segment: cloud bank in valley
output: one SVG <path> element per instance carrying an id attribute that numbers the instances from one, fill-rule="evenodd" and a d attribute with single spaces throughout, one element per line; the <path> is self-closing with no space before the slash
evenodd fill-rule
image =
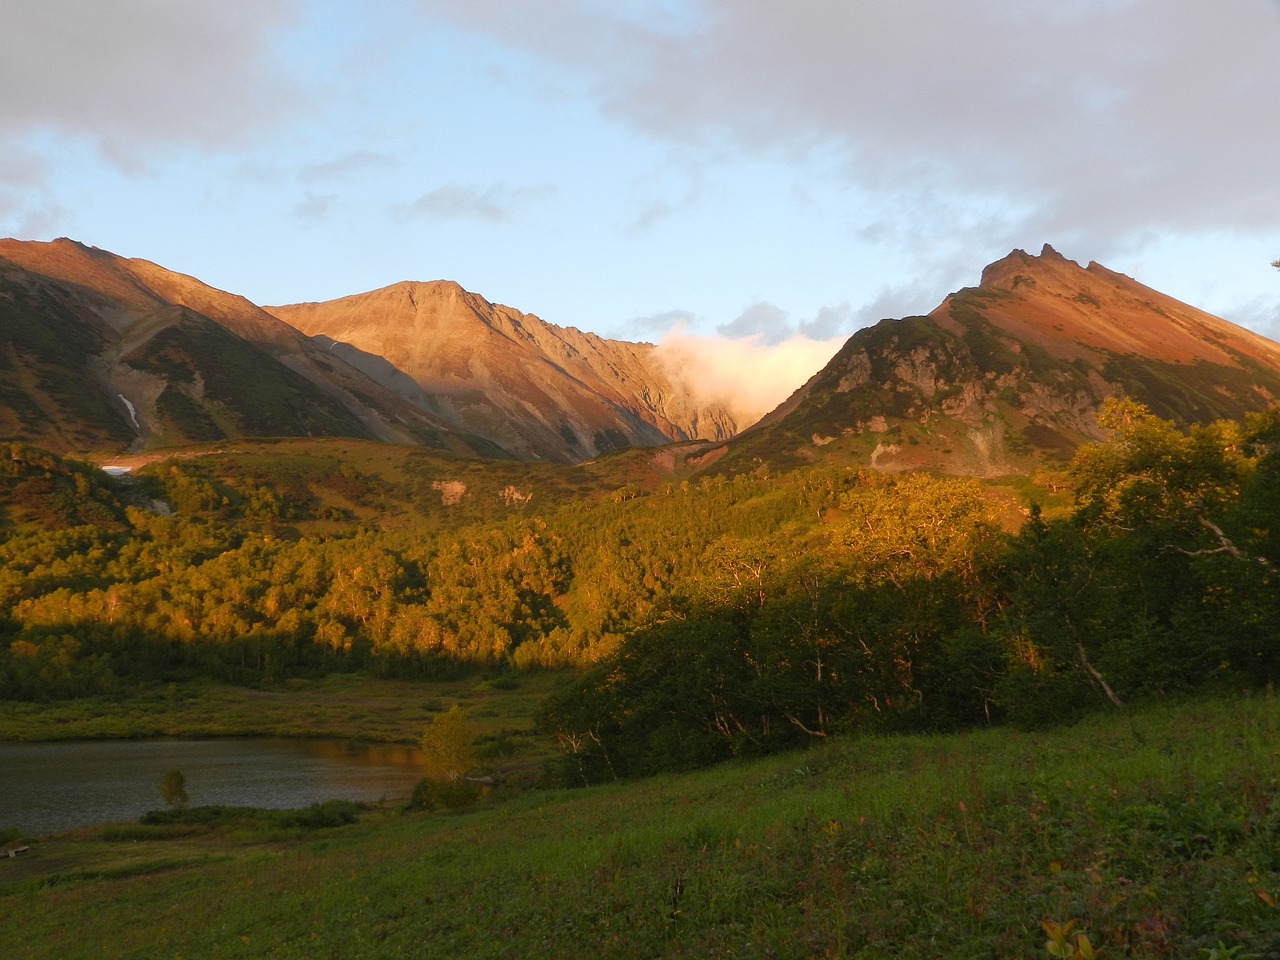
<path id="1" fill-rule="evenodd" d="M 683 327 L 675 327 L 657 343 L 656 354 L 663 368 L 673 381 L 683 385 L 699 403 L 725 405 L 741 427 L 750 425 L 782 403 L 801 385 L 825 366 L 844 343 L 845 337 L 817 340 L 797 334 L 777 342 L 765 342 L 759 334 L 743 337 L 705 336 L 686 333 Z"/>

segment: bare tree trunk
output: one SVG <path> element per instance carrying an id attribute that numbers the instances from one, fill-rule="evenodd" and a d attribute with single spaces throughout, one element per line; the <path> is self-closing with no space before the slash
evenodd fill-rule
<path id="1" fill-rule="evenodd" d="M 1083 668 L 1096 683 L 1100 686 L 1104 693 L 1113 705 L 1118 708 L 1123 706 L 1121 701 L 1110 687 L 1102 676 L 1091 664 L 1088 659 L 1082 644 L 1077 640 L 1076 645 L 1080 662 Z"/>

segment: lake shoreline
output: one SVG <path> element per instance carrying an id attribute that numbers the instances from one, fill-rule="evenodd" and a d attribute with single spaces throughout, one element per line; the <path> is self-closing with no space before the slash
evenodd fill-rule
<path id="1" fill-rule="evenodd" d="M 191 807 L 229 807 L 268 810 L 296 809 L 335 800 L 370 803 L 394 797 L 407 799 L 424 772 L 422 752 L 414 747 L 387 744 L 359 745 L 347 740 L 307 740 L 280 738 L 162 739 L 52 741 L 0 744 L 0 766 L 10 773 L 0 784 L 0 829 L 32 838 L 106 824 L 136 822 L 143 814 L 165 807 L 160 784 L 168 771 L 181 771 Z"/>

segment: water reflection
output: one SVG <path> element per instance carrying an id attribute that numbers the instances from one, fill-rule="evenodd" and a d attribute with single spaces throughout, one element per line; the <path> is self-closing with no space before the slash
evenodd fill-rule
<path id="1" fill-rule="evenodd" d="M 100 823 L 135 820 L 145 811 L 162 807 L 158 786 L 166 770 L 181 769 L 192 806 L 215 804 L 279 808 L 300 807 L 330 799 L 345 799 L 363 802 L 407 798 L 422 773 L 418 749 L 396 745 L 363 745 L 340 741 L 309 741 L 278 739 L 225 739 L 215 740 L 80 741 L 45 743 L 0 743 L 0 827 L 14 827 L 31 836 Z"/>

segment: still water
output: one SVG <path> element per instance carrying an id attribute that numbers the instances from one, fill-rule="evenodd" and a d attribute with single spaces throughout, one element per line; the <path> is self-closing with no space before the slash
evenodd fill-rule
<path id="1" fill-rule="evenodd" d="M 191 806 L 220 804 L 280 809 L 301 807 L 335 798 L 362 802 L 407 798 L 422 773 L 419 751 L 411 747 L 358 745 L 344 742 L 273 739 L 222 739 L 208 740 L 81 741 L 42 743 L 0 743 L 0 827 L 13 827 L 31 837 L 106 822 L 133 821 L 149 810 L 163 808 L 158 786 L 166 771 L 178 768 L 184 775 Z"/>

